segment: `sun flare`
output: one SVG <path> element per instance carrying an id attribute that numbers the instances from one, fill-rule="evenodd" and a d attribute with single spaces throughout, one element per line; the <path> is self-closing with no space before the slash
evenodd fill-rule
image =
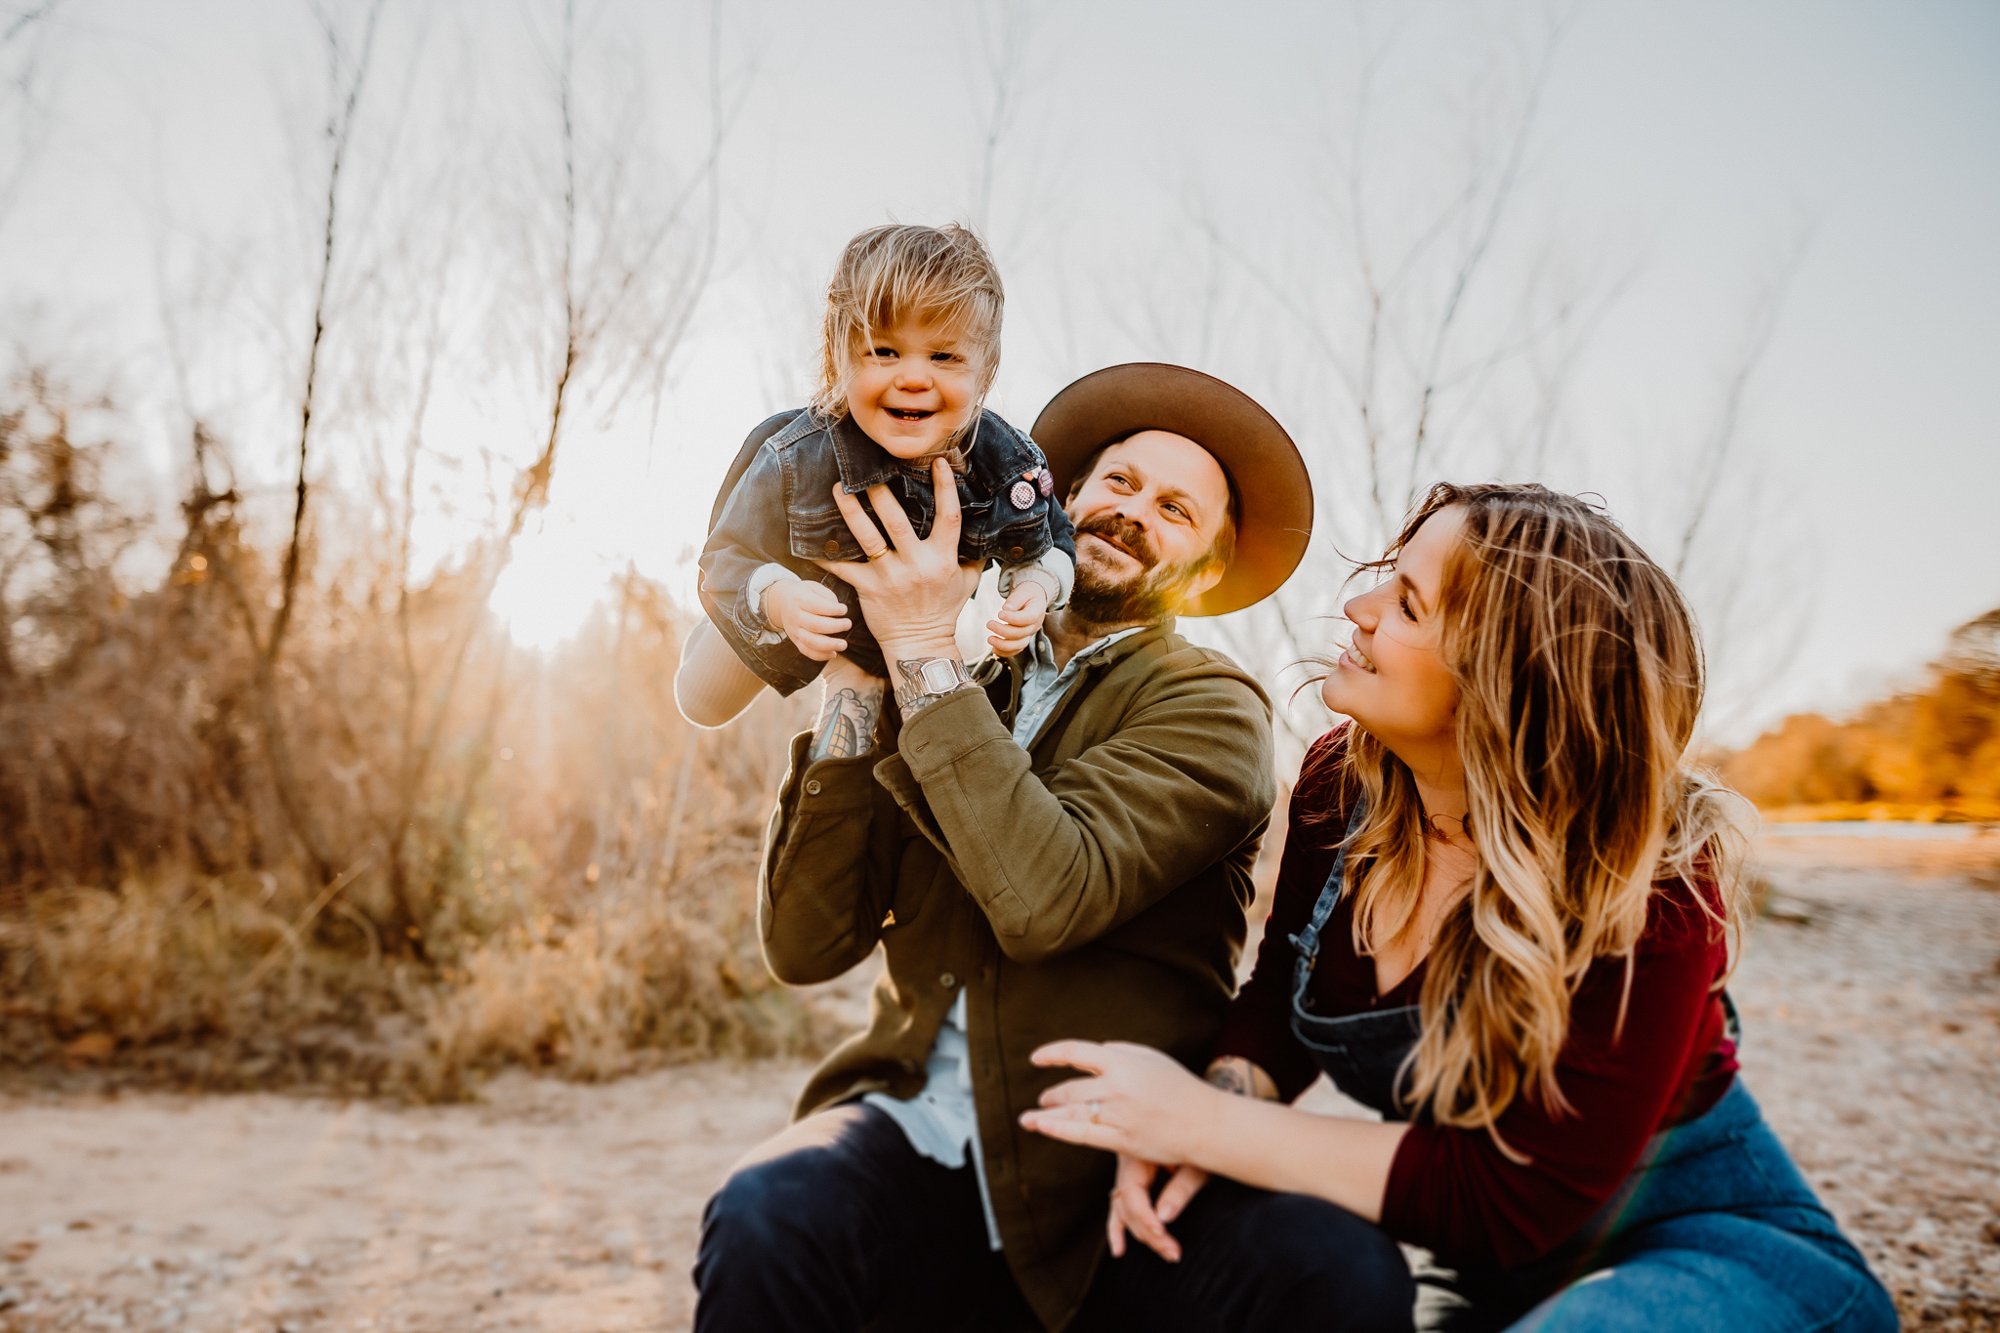
<path id="1" fill-rule="evenodd" d="M 489 608 L 504 623 L 513 642 L 524 648 L 547 649 L 574 637 L 609 587 L 611 572 L 600 554 L 592 550 L 572 531 L 546 529 L 522 535 L 488 602 Z"/>

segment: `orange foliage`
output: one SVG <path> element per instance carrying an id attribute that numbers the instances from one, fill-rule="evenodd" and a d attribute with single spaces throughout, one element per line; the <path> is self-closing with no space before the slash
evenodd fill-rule
<path id="1" fill-rule="evenodd" d="M 1842 722 L 1817 714 L 1796 714 L 1722 762 L 1724 773 L 1738 789 L 1764 807 L 1876 804 L 1937 807 L 1948 812 L 1955 806 L 1986 807 L 2000 800 L 2000 607 L 1954 630 L 1947 653 L 1931 666 L 1924 687 L 1872 703 Z"/>

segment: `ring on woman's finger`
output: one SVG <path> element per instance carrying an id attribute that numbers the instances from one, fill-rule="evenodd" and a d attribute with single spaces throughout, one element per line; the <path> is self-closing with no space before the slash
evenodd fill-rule
<path id="1" fill-rule="evenodd" d="M 1087 1103 L 1089 1121 L 1094 1124 L 1100 1123 L 1101 1101 L 1093 1099 Z"/>
<path id="2" fill-rule="evenodd" d="M 884 547 L 871 552 L 864 550 L 863 554 L 865 560 L 870 561 L 880 558 L 888 553 L 889 548 L 885 545 Z"/>

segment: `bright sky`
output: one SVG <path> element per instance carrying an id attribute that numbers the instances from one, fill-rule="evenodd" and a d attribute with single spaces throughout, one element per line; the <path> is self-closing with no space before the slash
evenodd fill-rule
<path id="1" fill-rule="evenodd" d="M 745 430 L 808 389 L 820 287 L 847 236 L 881 220 L 970 219 L 984 226 L 1010 287 L 1005 360 L 994 406 L 1023 425 L 1072 377 L 1121 359 L 1183 360 L 1236 382 L 1270 405 L 1308 450 L 1325 513 L 1294 601 L 1306 615 L 1334 609 L 1338 559 L 1379 539 L 1359 509 L 1358 426 L 1332 360 L 1360 364 L 1353 228 L 1340 161 L 1359 142 L 1366 230 L 1380 258 L 1410 243 L 1460 182 L 1465 144 L 1499 148 L 1543 53 L 1550 62 L 1516 185 L 1446 365 L 1471 366 L 1537 311 L 1604 307 L 1568 346 L 1560 423 L 1534 469 L 1504 447 L 1552 360 L 1525 357 L 1458 391 L 1445 456 L 1418 479 L 1526 474 L 1601 495 L 1663 559 L 1678 545 L 1700 456 L 1760 310 L 1775 314 L 1687 574 L 1718 659 L 1716 733 L 1736 740 L 1792 709 L 1845 707 L 1914 674 L 1955 624 L 2000 602 L 2000 416 L 2000 8 L 1986 3 L 1580 3 L 1551 46 L 1540 5 L 1167 4 L 1160 0 L 876 6 L 733 0 L 720 7 L 725 101 L 736 108 L 721 157 L 717 264 L 675 354 L 620 401 L 589 385 L 565 434 L 550 505 L 519 548 L 498 603 L 529 642 L 567 631 L 627 561 L 684 591 L 716 481 Z M 130 467 L 166 500 L 184 475 L 161 309 L 176 311 L 196 406 L 228 429 L 244 480 L 280 489 L 313 259 L 326 80 L 309 7 L 270 0 L 72 0 L 3 51 L 10 78 L 34 43 L 32 99 L 1 102 L 0 315 L 11 341 L 118 383 L 148 446 Z M 544 429 L 548 268 L 554 119 L 547 93 L 559 6 L 389 3 L 345 196 L 353 267 L 339 270 L 323 457 L 331 474 L 359 490 L 404 428 L 371 421 L 361 384 L 408 397 L 426 310 L 453 332 L 425 426 L 420 558 L 445 559 L 487 518 Z M 581 4 L 579 125 L 593 144 L 613 135 L 622 106 L 661 152 L 637 157 L 627 227 L 672 195 L 655 162 L 688 168 L 704 145 L 706 9 L 607 0 Z M 1010 31 L 1026 35 L 980 208 L 995 58 Z M 1450 283 L 1422 272 L 1410 284 L 1405 358 L 1419 360 Z M 372 500 L 359 498 L 322 516 L 360 532 Z M 366 10 L 327 6 L 351 36 Z M 0 35 L 30 6 L 0 2 Z M 402 234 L 438 247 L 413 259 Z"/>

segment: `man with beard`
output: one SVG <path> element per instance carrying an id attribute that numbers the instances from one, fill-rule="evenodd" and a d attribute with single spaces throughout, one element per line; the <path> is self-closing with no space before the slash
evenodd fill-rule
<path id="1" fill-rule="evenodd" d="M 881 947 L 886 963 L 871 996 L 871 1024 L 823 1061 L 797 1102 L 795 1123 L 742 1160 L 706 1208 L 697 1263 L 697 1329 L 1064 1328 L 1082 1316 L 1104 1248 L 1109 1159 L 1020 1129 L 1017 1119 L 1058 1076 L 1030 1065 L 1029 1052 L 1057 1036 L 1145 1043 L 1193 1064 L 1205 1058 L 1234 984 L 1256 852 L 1274 799 L 1269 704 L 1256 682 L 1225 657 L 1175 634 L 1174 615 L 1235 611 L 1276 590 L 1302 557 L 1313 511 L 1305 465 L 1280 425 L 1239 391 L 1189 369 L 1142 363 L 1096 372 L 1059 393 L 1033 428 L 1076 528 L 1076 589 L 1029 652 L 967 670 L 953 636 L 969 573 L 957 565 L 959 506 L 946 462 L 934 463 L 937 520 L 920 539 L 885 487 L 835 496 L 869 563 L 831 568 L 853 585 L 893 677 L 885 683 L 838 659 L 828 665 L 820 723 L 798 739 L 766 844 L 758 912 L 766 960 L 779 979 L 802 985 L 836 978 Z"/>

